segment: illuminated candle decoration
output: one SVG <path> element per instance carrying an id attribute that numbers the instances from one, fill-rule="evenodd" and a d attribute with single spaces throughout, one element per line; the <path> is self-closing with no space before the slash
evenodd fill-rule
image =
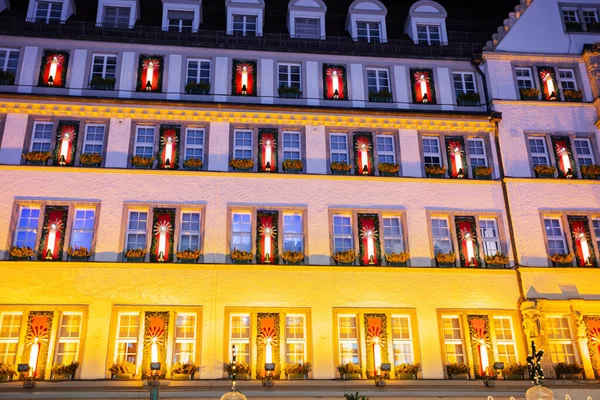
<path id="1" fill-rule="evenodd" d="M 248 80 L 248 67 L 245 65 L 242 66 L 241 76 L 242 92 L 241 94 L 245 95 L 247 94 Z"/>
<path id="2" fill-rule="evenodd" d="M 259 210 L 257 213 L 257 225 L 256 246 L 257 250 L 256 257 L 257 263 L 262 264 L 276 264 L 279 262 L 278 245 L 278 212 L 276 211 Z"/>
<path id="3" fill-rule="evenodd" d="M 479 255 L 479 246 L 477 242 L 476 229 L 476 223 L 474 217 L 464 216 L 456 216 L 455 221 L 459 243 L 459 251 L 462 267 L 477 267 L 481 265 L 481 261 Z"/>
<path id="4" fill-rule="evenodd" d="M 325 64 L 323 66 L 324 75 L 323 79 L 324 83 L 324 98 L 326 99 L 345 100 L 347 96 L 346 92 L 347 92 L 345 72 L 345 66 L 336 66 Z"/>
<path id="5" fill-rule="evenodd" d="M 582 267 L 596 266 L 595 250 L 594 252 L 593 242 L 590 237 L 589 224 L 588 218 L 585 216 L 567 216 L 568 221 L 572 234 L 573 244 L 573 248 L 575 255 L 576 265 Z"/>
<path id="6" fill-rule="evenodd" d="M 166 373 L 165 363 L 166 355 L 166 347 L 168 331 L 168 325 L 170 314 L 168 311 L 148 311 L 144 313 L 144 349 L 142 359 L 142 371 L 144 375 L 149 376 L 153 375 L 162 376 Z M 151 363 L 160 363 L 161 371 L 151 371 Z"/>
<path id="7" fill-rule="evenodd" d="M 557 158 L 557 162 L 559 167 L 559 171 L 567 178 L 573 178 L 573 170 L 570 157 L 571 157 L 570 151 L 567 147 L 567 141 L 557 141 L 555 145 L 555 149 Z"/>
<path id="8" fill-rule="evenodd" d="M 358 219 L 359 241 L 359 259 L 361 265 L 381 265 L 381 249 L 378 236 L 379 234 L 379 216 L 376 214 L 358 214 L 357 219 Z"/>
<path id="9" fill-rule="evenodd" d="M 179 140 L 180 126 L 167 126 L 163 125 L 160 129 L 160 145 L 158 154 L 159 158 L 158 168 L 165 169 L 176 169 L 180 166 L 178 165 L 179 153 Z"/>
<path id="10" fill-rule="evenodd" d="M 380 375 L 381 373 L 381 346 L 379 343 L 379 337 L 375 337 L 373 340 L 373 348 L 374 360 L 374 364 L 376 375 Z"/>
<path id="11" fill-rule="evenodd" d="M 591 351 L 590 353 L 599 355 L 596 357 L 600 357 L 600 320 L 598 317 L 587 317 L 586 322 L 589 340 L 588 341 L 588 346 Z"/>
<path id="12" fill-rule="evenodd" d="M 374 227 L 367 226 L 367 227 L 363 226 L 361 230 L 361 238 L 366 240 L 367 246 L 367 257 L 369 265 L 374 265 L 376 256 L 375 247 L 375 242 L 377 239 L 378 233 Z"/>
<path id="13" fill-rule="evenodd" d="M 49 334 L 53 317 L 53 313 L 44 311 L 33 311 L 29 313 L 28 322 L 28 327 L 26 335 L 26 346 L 29 346 L 29 357 L 26 359 L 29 366 L 29 377 L 34 378 L 39 377 L 43 377 L 45 368 L 45 363 L 48 352 L 48 344 Z"/>
<path id="14" fill-rule="evenodd" d="M 478 359 L 475 366 L 476 370 L 480 376 L 488 375 L 491 366 L 489 354 L 488 352 L 490 348 L 489 329 L 489 320 L 487 316 L 468 316 L 468 320 L 470 328 L 471 338 L 473 347 Z"/>
<path id="15" fill-rule="evenodd" d="M 57 243 L 61 242 L 60 238 L 62 233 L 63 223 L 60 219 L 56 219 L 52 221 L 44 228 L 47 232 L 45 254 L 44 259 L 49 260 L 57 259 L 58 253 Z"/>
<path id="16" fill-rule="evenodd" d="M 259 350 L 259 358 L 266 364 L 279 364 L 279 314 L 275 313 L 257 313 L 258 342 Z M 265 368 L 261 361 L 260 369 Z M 259 373 L 257 370 L 257 376 Z"/>
<path id="17" fill-rule="evenodd" d="M 30 355 L 28 363 L 30 369 L 29 372 L 30 377 L 35 377 L 35 372 L 36 372 L 39 354 L 40 345 L 39 341 L 39 337 L 36 336 L 32 345 L 31 344 Z"/>
<path id="18" fill-rule="evenodd" d="M 155 55 L 151 56 L 145 55 L 141 55 L 140 58 L 138 70 L 138 82 L 135 89 L 138 91 L 161 92 L 162 80 L 163 57 Z"/>
<path id="19" fill-rule="evenodd" d="M 463 156 L 464 152 L 464 146 L 462 140 L 452 140 L 448 142 L 448 151 L 449 159 L 451 167 L 450 176 L 459 179 L 464 178 L 465 174 L 464 163 L 465 160 Z"/>
<path id="20" fill-rule="evenodd" d="M 48 81 L 47 81 L 49 86 L 53 86 L 57 71 L 59 62 L 58 60 L 58 56 L 54 56 L 53 58 L 52 56 L 52 61 L 50 63 L 50 68 L 48 76 Z"/>
<path id="21" fill-rule="evenodd" d="M 151 350 L 151 361 L 152 363 L 156 363 L 159 362 L 158 345 L 158 339 L 157 337 L 153 337 L 152 339 Z"/>
<path id="22" fill-rule="evenodd" d="M 267 337 L 265 341 L 266 345 L 265 346 L 265 362 L 268 363 L 272 363 L 273 361 L 273 352 L 272 339 L 271 337 Z"/>
<path id="23" fill-rule="evenodd" d="M 475 256 L 475 252 L 473 240 L 470 230 L 464 229 L 461 232 L 461 240 L 465 243 L 466 249 L 466 254 L 467 266 L 472 266 L 476 263 L 474 262 Z"/>
<path id="24" fill-rule="evenodd" d="M 73 121 L 59 120 L 56 135 L 56 145 L 53 154 L 53 158 L 55 165 L 68 166 L 74 166 L 77 143 L 77 139 L 79 127 L 79 121 Z"/>
<path id="25" fill-rule="evenodd" d="M 172 262 L 174 253 L 173 247 L 174 245 L 173 229 L 175 222 L 175 209 L 169 208 L 155 208 L 153 211 L 153 220 L 152 224 L 153 228 L 153 232 L 150 253 L 150 258 L 151 262 Z"/>
<path id="26" fill-rule="evenodd" d="M 358 132 L 354 134 L 355 162 L 356 175 L 374 175 L 375 170 L 373 164 L 373 140 L 371 132 Z"/>
<path id="27" fill-rule="evenodd" d="M 266 164 L 265 169 L 268 171 L 272 170 L 271 169 L 272 148 L 272 142 L 268 139 L 265 143 L 265 156 Z"/>
<path id="28" fill-rule="evenodd" d="M 256 62 L 252 61 L 233 60 L 233 65 L 234 69 L 232 94 L 237 95 L 252 96 L 256 96 Z"/>
<path id="29" fill-rule="evenodd" d="M 365 319 L 366 339 L 368 351 L 372 352 L 372 365 L 368 365 L 369 374 L 373 377 L 381 375 L 381 364 L 388 361 L 386 355 L 387 351 L 386 330 L 385 332 L 386 322 L 386 318 L 385 314 L 365 314 Z M 387 360 L 383 360 L 385 356 Z"/>
<path id="30" fill-rule="evenodd" d="M 169 251 L 167 247 L 168 245 L 167 240 L 168 240 L 167 236 L 170 235 L 173 229 L 171 223 L 167 221 L 163 220 L 154 225 L 154 235 L 158 236 L 157 259 L 160 263 L 165 261 L 167 252 Z"/>
<path id="31" fill-rule="evenodd" d="M 258 151 L 259 163 L 259 172 L 277 172 L 278 168 L 277 161 L 277 132 L 269 129 L 259 129 L 258 135 L 259 139 L 259 147 Z"/>
<path id="32" fill-rule="evenodd" d="M 64 87 L 69 53 L 65 51 L 46 50 L 42 58 L 42 63 L 40 73 L 39 86 Z"/>
<path id="33" fill-rule="evenodd" d="M 556 84 L 554 70 L 550 68 L 545 68 L 540 71 L 540 77 L 542 85 L 543 93 L 543 99 L 553 101 L 558 99 Z"/>
<path id="34" fill-rule="evenodd" d="M 265 263 L 270 263 L 273 256 L 273 249 L 272 242 L 274 239 L 277 232 L 275 228 L 269 224 L 264 224 L 258 229 L 263 238 L 264 247 L 263 248 L 263 257 Z"/>
<path id="35" fill-rule="evenodd" d="M 431 104 L 435 104 L 435 99 L 433 91 L 432 72 L 431 70 L 411 70 L 414 82 L 413 85 L 413 99 L 415 103 Z"/>

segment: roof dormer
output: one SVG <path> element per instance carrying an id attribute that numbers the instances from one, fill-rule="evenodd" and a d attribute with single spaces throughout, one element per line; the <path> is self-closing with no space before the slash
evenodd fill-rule
<path id="1" fill-rule="evenodd" d="M 387 42 L 386 18 L 387 10 L 385 6 L 378 0 L 356 0 L 350 5 L 345 27 L 355 41 L 359 39 L 371 42 Z"/>
<path id="2" fill-rule="evenodd" d="M 247 36 L 262 36 L 263 32 L 264 18 L 264 11 L 265 5 L 264 0 L 226 0 L 227 16 L 227 34 L 231 34 Z"/>
<path id="3" fill-rule="evenodd" d="M 162 0 L 163 5 L 162 28 L 165 31 L 169 30 L 177 32 L 197 32 L 202 21 L 202 0 Z"/>
<path id="4" fill-rule="evenodd" d="M 74 0 L 29 0 L 29 3 L 27 13 L 27 20 L 31 22 L 53 23 L 54 22 L 66 21 L 71 15 L 75 14 L 76 10 Z"/>
<path id="5" fill-rule="evenodd" d="M 288 7 L 288 19 L 287 23 L 289 32 L 292 38 L 325 39 L 326 35 L 325 24 L 325 16 L 327 9 L 325 3 L 321 0 L 290 0 Z"/>
<path id="6" fill-rule="evenodd" d="M 129 28 L 134 26 L 136 22 L 140 17 L 140 6 L 138 0 L 98 0 L 98 6 L 96 24 L 100 26 L 111 28 Z"/>
<path id="7" fill-rule="evenodd" d="M 408 17 L 405 24 L 405 32 L 412 38 L 415 43 L 420 43 L 444 45 L 448 43 L 446 27 L 446 22 L 447 12 L 441 5 L 434 1 L 430 0 L 421 0 L 416 2 L 411 6 Z"/>
<path id="8" fill-rule="evenodd" d="M 0 12 L 1 12 L 7 9 L 10 9 L 10 4 L 9 0 L 0 0 Z"/>

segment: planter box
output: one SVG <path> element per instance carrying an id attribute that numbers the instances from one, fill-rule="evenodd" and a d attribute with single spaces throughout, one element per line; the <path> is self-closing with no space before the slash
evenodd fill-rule
<path id="1" fill-rule="evenodd" d="M 333 169 L 331 170 L 333 175 L 349 175 L 350 171 L 333 170 Z"/>
<path id="2" fill-rule="evenodd" d="M 293 174 L 299 174 L 303 171 L 300 169 L 283 169 L 284 173 Z"/>
<path id="3" fill-rule="evenodd" d="M 134 163 L 134 168 L 137 169 L 151 169 L 152 167 L 152 165 L 135 165 Z"/>
<path id="4" fill-rule="evenodd" d="M 506 374 L 508 375 L 504 375 L 504 379 L 507 380 L 523 380 L 524 378 L 522 374 Z"/>
<path id="5" fill-rule="evenodd" d="M 339 266 L 354 266 L 354 262 L 337 262 L 336 260 L 336 264 Z"/>
<path id="6" fill-rule="evenodd" d="M 436 178 L 441 179 L 445 178 L 445 174 L 438 174 L 430 173 L 426 173 L 427 178 Z"/>
<path id="7" fill-rule="evenodd" d="M 450 375 L 450 378 L 453 380 L 469 380 L 469 375 L 466 373 L 462 374 L 456 374 Z"/>
<path id="8" fill-rule="evenodd" d="M 251 260 L 233 260 L 231 261 L 235 264 L 249 264 L 253 261 Z"/>
<path id="9" fill-rule="evenodd" d="M 236 374 L 236 379 L 239 380 L 248 380 L 250 379 L 250 375 L 246 373 L 247 374 L 238 373 L 240 374 Z M 230 377 L 231 379 L 231 376 Z"/>
<path id="10" fill-rule="evenodd" d="M 536 171 L 535 174 L 537 178 L 546 179 L 550 179 L 554 178 L 554 174 L 538 174 Z"/>
<path id="11" fill-rule="evenodd" d="M 190 380 L 192 379 L 190 375 L 188 374 L 172 374 L 172 379 L 175 380 Z"/>
<path id="12" fill-rule="evenodd" d="M 388 262 L 387 265 L 391 267 L 406 267 L 407 262 Z"/>
<path id="13" fill-rule="evenodd" d="M 194 171 L 200 171 L 202 167 L 197 166 L 195 167 L 189 166 L 191 167 L 185 167 L 185 170 Z"/>
<path id="14" fill-rule="evenodd" d="M 347 374 L 343 375 L 343 378 L 347 380 L 359 380 L 362 378 L 361 374 L 355 373 L 351 374 Z"/>
<path id="15" fill-rule="evenodd" d="M 306 379 L 306 375 L 304 374 L 288 374 L 287 377 L 288 380 L 304 380 Z"/>
<path id="16" fill-rule="evenodd" d="M 396 173 L 388 172 L 380 172 L 380 176 L 389 177 L 397 177 L 398 175 L 397 171 Z"/>
<path id="17" fill-rule="evenodd" d="M 285 264 L 290 265 L 299 265 L 303 264 L 303 261 L 299 261 L 289 262 L 284 260 Z"/>
<path id="18" fill-rule="evenodd" d="M 369 99 L 370 102 L 383 103 L 391 103 L 392 101 L 392 97 L 388 96 L 387 96 L 373 95 L 375 96 L 370 96 Z"/>
<path id="19" fill-rule="evenodd" d="M 487 268 L 490 269 L 505 269 L 506 264 L 486 264 Z"/>
<path id="20" fill-rule="evenodd" d="M 566 374 L 560 374 L 560 378 L 562 379 L 575 380 L 579 380 L 583 379 L 582 373 L 570 373 Z"/>
<path id="21" fill-rule="evenodd" d="M 535 101 L 539 100 L 539 96 L 521 96 L 521 100 L 530 101 Z"/>
<path id="22" fill-rule="evenodd" d="M 554 263 L 554 266 L 560 268 L 565 268 L 572 267 L 572 263 Z"/>
<path id="23" fill-rule="evenodd" d="M 126 262 L 133 262 L 131 263 L 135 262 L 138 263 L 143 262 L 145 257 L 140 257 L 138 258 L 126 258 Z"/>
<path id="24" fill-rule="evenodd" d="M 477 180 L 492 180 L 491 175 L 480 175 L 473 173 L 474 178 Z"/>
<path id="25" fill-rule="evenodd" d="M 30 257 L 18 257 L 10 256 L 10 260 L 13 261 L 29 261 L 30 259 Z"/>
<path id="26" fill-rule="evenodd" d="M 234 168 L 234 171 L 237 172 L 251 172 L 252 168 Z"/>
<path id="27" fill-rule="evenodd" d="M 13 376 L 13 374 L 4 374 L 0 375 L 0 381 L 2 382 L 7 381 L 11 381 Z"/>
<path id="28" fill-rule="evenodd" d="M 415 375 L 411 373 L 396 373 L 396 379 L 401 380 L 413 380 L 415 379 Z"/>
<path id="29" fill-rule="evenodd" d="M 466 106 L 475 107 L 480 106 L 480 101 L 476 100 L 462 100 L 458 99 L 457 101 L 459 106 Z"/>
<path id="30" fill-rule="evenodd" d="M 76 257 L 70 256 L 69 259 L 69 261 L 78 262 L 87 262 L 89 258 L 90 257 Z"/>
<path id="31" fill-rule="evenodd" d="M 456 267 L 456 264 L 454 263 L 438 263 L 438 267 L 443 268 L 452 268 Z"/>
<path id="32" fill-rule="evenodd" d="M 91 84 L 90 86 L 92 90 L 114 90 L 114 88 L 115 84 Z"/>
<path id="33" fill-rule="evenodd" d="M 280 94 L 279 92 L 279 97 L 282 98 L 300 99 L 301 97 L 301 93 L 287 92 L 281 92 Z"/>
<path id="34" fill-rule="evenodd" d="M 33 165 L 38 166 L 47 165 L 47 161 L 35 160 L 31 160 L 26 162 L 30 165 Z"/>
<path id="35" fill-rule="evenodd" d="M 132 378 L 132 376 L 128 374 L 113 374 L 113 380 L 131 380 Z"/>
<path id="36" fill-rule="evenodd" d="M 583 102 L 583 98 L 569 98 L 565 97 L 565 102 L 579 102 L 579 103 Z"/>
<path id="37" fill-rule="evenodd" d="M 180 263 L 185 264 L 194 264 L 199 260 L 197 259 L 179 259 Z"/>
<path id="38" fill-rule="evenodd" d="M 14 80 L 4 79 L 0 79 L 0 85 L 9 86 L 14 85 Z"/>
<path id="39" fill-rule="evenodd" d="M 52 380 L 57 381 L 73 380 L 70 374 L 52 374 Z"/>
<path id="40" fill-rule="evenodd" d="M 99 166 L 99 164 L 97 163 L 81 163 L 80 167 L 91 168 L 98 168 Z"/>
<path id="41" fill-rule="evenodd" d="M 207 95 L 209 94 L 209 90 L 203 89 L 193 88 L 191 88 L 186 91 L 187 94 L 196 95 Z"/>

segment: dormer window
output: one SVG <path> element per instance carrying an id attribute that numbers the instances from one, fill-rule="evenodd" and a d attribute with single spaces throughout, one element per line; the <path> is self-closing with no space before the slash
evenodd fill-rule
<path id="1" fill-rule="evenodd" d="M 299 38 L 320 39 L 322 35 L 321 32 L 320 20 L 317 18 L 306 18 L 296 17 L 294 21 L 295 29 L 295 37 Z"/>
<path id="2" fill-rule="evenodd" d="M 378 43 L 381 39 L 380 23 L 376 22 L 357 22 L 357 39 L 365 39 L 369 42 L 373 41 Z"/>
<path id="3" fill-rule="evenodd" d="M 440 27 L 436 25 L 417 25 L 417 37 L 419 43 L 434 44 L 440 44 L 441 42 Z"/>
<path id="4" fill-rule="evenodd" d="M 346 28 L 354 40 L 361 40 L 369 42 L 387 42 L 386 21 L 387 9 L 379 0 L 356 0 L 350 5 L 346 24 Z"/>
<path id="5" fill-rule="evenodd" d="M 291 37 L 295 38 L 314 39 L 324 39 L 326 35 L 325 28 L 325 15 L 327 8 L 322 0 L 291 0 L 288 6 L 288 29 Z"/>
<path id="6" fill-rule="evenodd" d="M 231 35 L 232 34 L 246 36 L 262 36 L 263 31 L 264 11 L 264 0 L 226 0 L 227 14 L 227 33 Z"/>
<path id="7" fill-rule="evenodd" d="M 444 45 L 448 43 L 446 27 L 446 22 L 447 12 L 441 5 L 434 1 L 430 0 L 419 0 L 412 5 L 410 9 L 409 16 L 406 21 L 405 26 L 405 31 L 412 39 L 416 43 L 432 45 Z"/>
<path id="8" fill-rule="evenodd" d="M 164 31 L 181 32 L 197 32 L 202 19 L 201 8 L 201 0 L 190 1 L 176 0 L 162 0 L 163 6 L 163 13 L 162 26 Z"/>
<path id="9" fill-rule="evenodd" d="M 96 22 L 97 26 L 101 26 L 107 28 L 121 28 L 126 29 L 134 26 L 140 15 L 139 0 L 98 0 L 98 8 Z"/>
<path id="10" fill-rule="evenodd" d="M 57 22 L 61 20 L 62 8 L 62 3 L 60 2 L 36 1 L 35 18 L 36 22 L 41 22 L 46 23 L 53 22 Z"/>
<path id="11" fill-rule="evenodd" d="M 131 11 L 130 7 L 120 7 L 108 6 L 104 8 L 103 26 L 110 28 L 129 28 L 129 23 Z"/>
<path id="12" fill-rule="evenodd" d="M 10 8 L 9 0 L 0 0 L 0 12 L 1 12 L 7 9 L 11 9 Z"/>
<path id="13" fill-rule="evenodd" d="M 248 35 L 253 36 L 251 35 L 256 35 L 257 29 L 257 17 L 253 15 L 233 15 L 233 33 L 236 34 L 245 36 Z"/>
<path id="14" fill-rule="evenodd" d="M 194 15 L 193 11 L 185 11 L 169 10 L 167 18 L 168 18 L 169 30 L 180 32 L 191 32 L 193 25 Z"/>

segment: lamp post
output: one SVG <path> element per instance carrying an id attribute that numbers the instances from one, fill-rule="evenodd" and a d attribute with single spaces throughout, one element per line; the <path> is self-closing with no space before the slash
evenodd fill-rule
<path id="1" fill-rule="evenodd" d="M 231 376 L 232 384 L 230 392 L 224 394 L 221 398 L 221 400 L 247 400 L 246 396 L 237 390 L 236 385 L 236 373 L 237 369 L 236 358 L 236 348 L 235 343 L 232 347 L 232 369 Z"/>
<path id="2" fill-rule="evenodd" d="M 150 387 L 150 395 L 149 400 L 159 400 L 159 384 L 158 373 L 161 369 L 161 363 L 152 361 L 150 364 L 151 376 L 148 380 L 148 384 Z"/>
<path id="3" fill-rule="evenodd" d="M 542 387 L 544 376 L 541 366 L 541 362 L 544 352 L 543 350 L 536 351 L 536 346 L 534 340 L 531 341 L 532 353 L 527 358 L 527 362 L 529 366 L 530 379 L 536 385 L 526 391 L 526 396 L 527 400 L 554 400 L 555 398 L 553 392 L 549 389 L 543 386 Z"/>

